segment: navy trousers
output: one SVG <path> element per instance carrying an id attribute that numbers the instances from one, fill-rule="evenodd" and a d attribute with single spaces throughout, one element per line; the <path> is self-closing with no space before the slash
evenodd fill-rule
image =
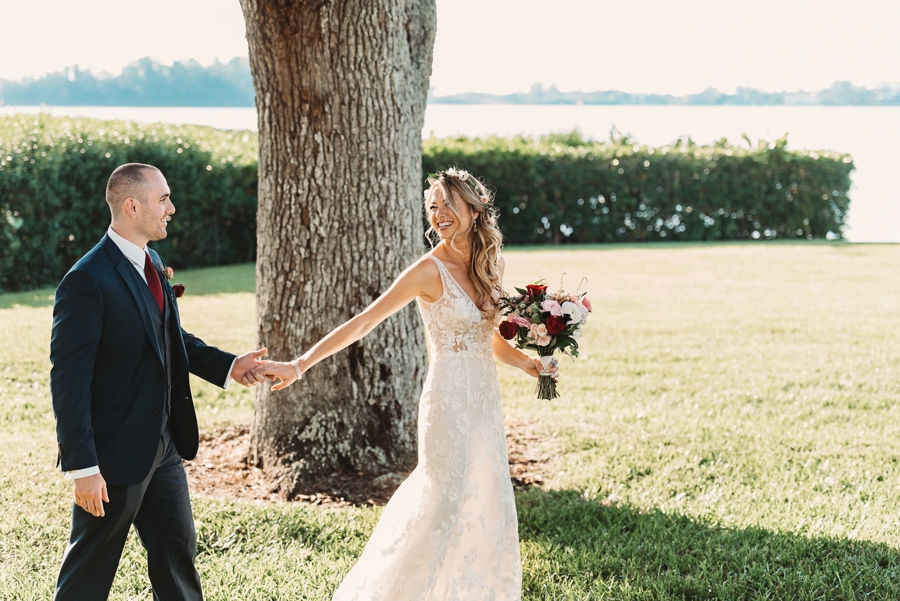
<path id="1" fill-rule="evenodd" d="M 142 483 L 130 486 L 108 486 L 109 503 L 104 505 L 105 517 L 95 517 L 74 504 L 70 540 L 62 561 L 54 597 L 55 601 L 102 601 L 107 599 L 130 528 L 133 524 L 147 553 L 149 575 L 155 601 L 202 601 L 200 578 L 194 566 L 197 543 L 185 470 L 167 429 L 166 434 L 162 435 L 156 458 L 149 474 Z"/>

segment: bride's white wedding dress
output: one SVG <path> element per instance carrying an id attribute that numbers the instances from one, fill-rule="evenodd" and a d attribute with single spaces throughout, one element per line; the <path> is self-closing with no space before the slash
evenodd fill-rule
<path id="1" fill-rule="evenodd" d="M 443 289 L 442 297 L 433 303 L 418 301 L 431 344 L 431 363 L 419 404 L 418 431 L 418 466 L 390 499 L 359 561 L 348 574 L 333 597 L 333 601 L 518 601 L 521 597 L 521 569 L 516 512 L 509 471 L 500 391 L 492 351 L 493 324 L 485 319 L 438 258 L 431 256 L 439 268 Z"/>

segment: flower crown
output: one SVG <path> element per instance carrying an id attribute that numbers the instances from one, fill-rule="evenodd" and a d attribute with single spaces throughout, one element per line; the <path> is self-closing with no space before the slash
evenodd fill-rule
<path id="1" fill-rule="evenodd" d="M 489 203 L 489 198 L 486 194 L 483 185 L 472 175 L 465 170 L 458 170 L 452 167 L 445 170 L 436 172 L 428 175 L 426 180 L 430 187 L 442 177 L 446 178 L 452 177 L 469 185 L 481 200 L 483 204 Z M 424 196 L 426 200 L 429 198 L 429 190 L 424 190 Z"/>

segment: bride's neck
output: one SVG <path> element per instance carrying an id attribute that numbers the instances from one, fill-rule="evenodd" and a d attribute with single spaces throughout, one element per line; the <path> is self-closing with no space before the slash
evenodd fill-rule
<path id="1" fill-rule="evenodd" d="M 471 258 L 472 250 L 471 244 L 466 243 L 469 241 L 457 241 L 455 244 L 447 239 L 444 243 L 446 245 L 445 249 L 449 254 L 455 258 L 459 258 L 463 262 L 468 264 Z"/>

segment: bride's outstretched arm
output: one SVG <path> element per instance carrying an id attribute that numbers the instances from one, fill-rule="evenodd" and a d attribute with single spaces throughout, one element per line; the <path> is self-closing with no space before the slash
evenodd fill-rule
<path id="1" fill-rule="evenodd" d="M 416 297 L 421 296 L 426 300 L 435 300 L 441 296 L 440 277 L 437 266 L 433 261 L 423 258 L 412 265 L 401 274 L 384 293 L 359 314 L 333 330 L 295 361 L 297 370 L 291 362 L 266 362 L 254 371 L 261 376 L 281 379 L 271 389 L 279 390 L 288 386 L 298 379 L 297 369 L 301 374 L 317 363 L 352 344 L 365 336 L 384 320 L 404 307 Z"/>

